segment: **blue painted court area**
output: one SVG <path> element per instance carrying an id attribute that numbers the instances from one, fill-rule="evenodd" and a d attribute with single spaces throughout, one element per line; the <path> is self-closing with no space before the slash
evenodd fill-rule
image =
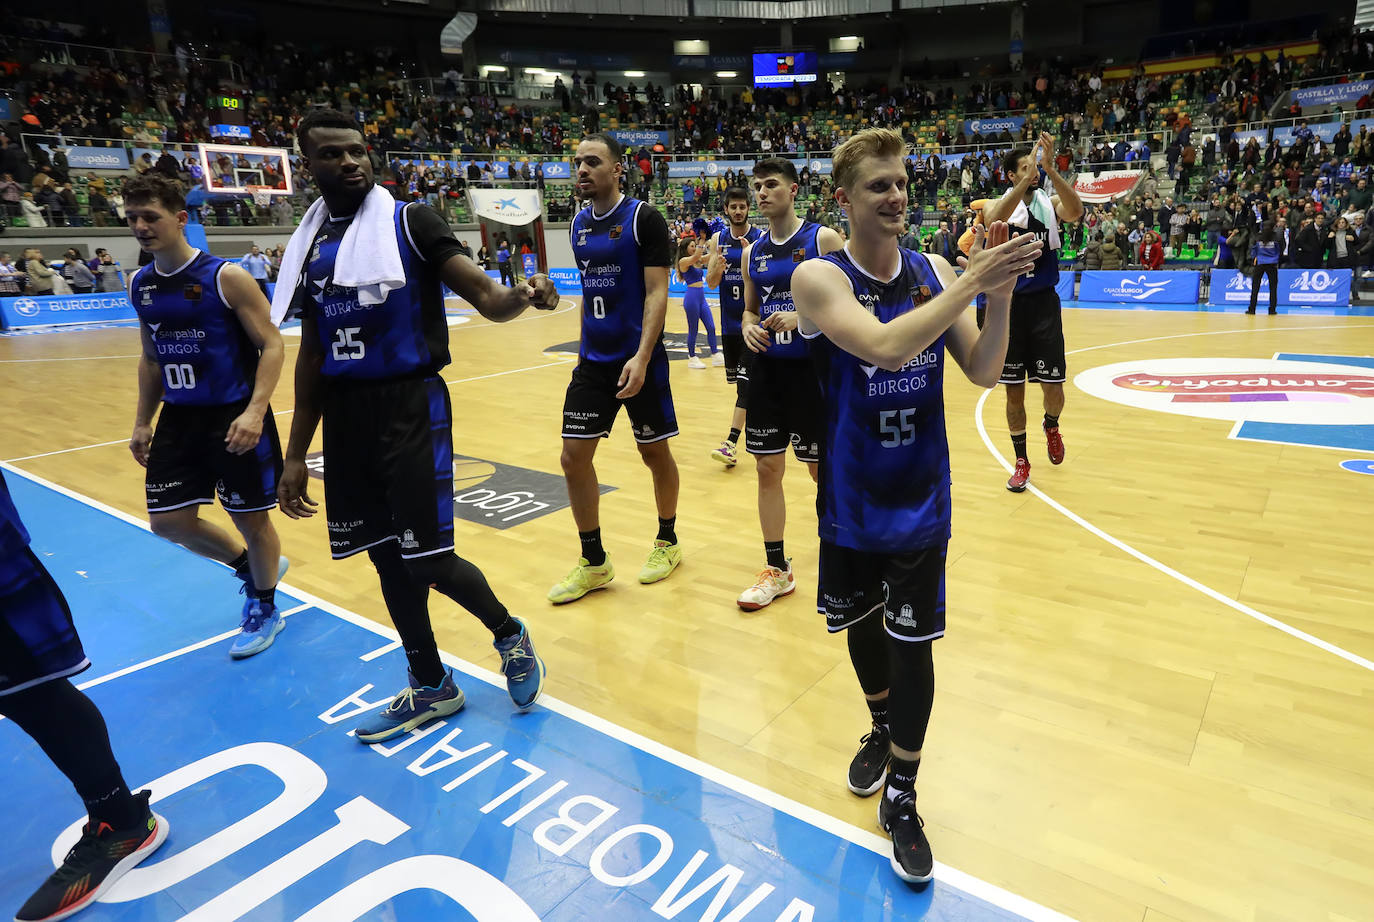
<path id="1" fill-rule="evenodd" d="M 494 675 L 462 662 L 467 709 L 388 745 L 363 747 L 347 734 L 360 715 L 382 705 L 400 686 L 406 665 L 391 636 L 355 616 L 283 590 L 281 606 L 295 611 L 273 649 L 243 662 L 230 662 L 224 640 L 165 657 L 237 626 L 239 601 L 231 575 L 119 518 L 16 473 L 8 479 L 39 554 L 68 595 L 93 666 L 77 683 L 129 670 L 88 690 L 106 715 L 117 754 L 131 785 L 152 787 L 156 810 L 171 822 L 167 845 L 80 918 L 93 920 L 292 920 L 326 922 L 365 919 L 500 922 L 679 919 L 693 922 L 1059 919 L 1063 917 L 943 867 L 935 884 L 920 894 L 894 878 L 882 841 L 550 699 L 526 715 L 517 715 Z M 82 817 L 77 797 L 31 742 L 8 722 L 0 722 L 0 780 L 19 796 L 0 850 L 0 912 L 13 911 L 63 856 Z"/>
<path id="2" fill-rule="evenodd" d="M 1236 439 L 1355 451 L 1374 452 L 1374 415 L 1368 425 L 1321 425 L 1313 424 L 1260 422 L 1248 420 L 1238 424 L 1231 436 Z M 1278 360 L 1315 362 L 1330 365 L 1343 365 L 1355 368 L 1374 368 L 1374 358 L 1361 356 L 1345 356 L 1298 353 L 1278 353 L 1273 357 Z"/>

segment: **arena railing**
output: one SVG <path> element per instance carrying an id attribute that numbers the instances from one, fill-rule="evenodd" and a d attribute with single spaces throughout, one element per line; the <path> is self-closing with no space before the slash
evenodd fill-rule
<path id="1" fill-rule="evenodd" d="M 61 42 L 39 39 L 23 39 L 21 43 L 37 52 L 36 62 L 66 66 L 84 66 L 93 55 L 104 56 L 110 67 L 117 68 L 123 63 L 143 58 L 151 59 L 174 71 L 180 71 L 180 65 L 176 55 L 70 42 Z M 244 72 L 237 62 L 203 58 L 191 53 L 187 58 L 200 66 L 206 66 L 213 70 L 220 71 L 232 81 L 238 83 L 244 83 Z"/>

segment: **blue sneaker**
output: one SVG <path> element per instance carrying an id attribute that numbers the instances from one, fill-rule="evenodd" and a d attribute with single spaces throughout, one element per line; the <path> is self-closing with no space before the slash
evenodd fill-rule
<path id="1" fill-rule="evenodd" d="M 540 696 L 546 671 L 545 665 L 536 654 L 526 626 L 520 619 L 514 619 L 520 626 L 520 632 L 516 635 L 493 643 L 502 660 L 501 672 L 506 676 L 509 693 L 518 710 L 526 711 L 532 707 Z"/>
<path id="2" fill-rule="evenodd" d="M 239 590 L 239 594 L 246 594 L 249 586 L 252 580 L 251 571 L 246 569 L 242 572 L 235 572 L 236 578 L 240 579 L 242 584 Z M 283 556 L 279 557 L 278 572 L 278 583 L 283 579 L 289 568 L 289 560 Z"/>
<path id="3" fill-rule="evenodd" d="M 393 699 L 392 703 L 372 719 L 356 728 L 355 735 L 359 741 L 369 744 L 388 740 L 408 732 L 434 719 L 455 713 L 465 706 L 465 695 L 457 685 L 451 669 L 445 667 L 445 677 L 437 687 L 419 687 L 413 675 L 408 672 L 410 685 Z"/>
<path id="4" fill-rule="evenodd" d="M 284 627 L 284 620 L 279 610 L 271 603 L 264 605 L 260 600 L 249 598 L 245 604 L 241 625 L 241 631 L 232 644 L 229 651 L 231 658 L 240 659 L 255 655 L 271 646 L 276 636 Z"/>

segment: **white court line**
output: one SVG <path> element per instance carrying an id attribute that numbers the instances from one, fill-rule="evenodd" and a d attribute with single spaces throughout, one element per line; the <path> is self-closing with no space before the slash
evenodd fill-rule
<path id="1" fill-rule="evenodd" d="M 0 359 L 0 364 L 13 364 L 36 363 L 81 361 L 140 358 L 141 354 L 124 355 L 83 356 L 67 357 L 57 357 L 26 359 Z"/>
<path id="2" fill-rule="evenodd" d="M 1180 572 L 1113 536 L 1062 505 L 1031 483 L 1029 491 L 1071 521 L 1125 553 L 1165 575 L 1244 615 L 1369 671 L 1374 671 L 1374 661 L 1361 656 L 1267 615 Z M 1179 334 L 1087 347 L 1070 351 L 1069 355 L 1133 344 L 1199 336 L 1270 332 L 1275 328 L 1262 329 L 1245 329 Z M 1014 468 L 994 445 L 983 422 L 983 409 L 993 390 L 986 390 L 974 408 L 974 419 L 978 432 L 989 452 L 1008 473 Z M 1349 325 L 1310 327 L 1304 329 L 1348 329 Z M 1284 332 L 1301 332 L 1301 328 L 1285 328 Z"/>
<path id="3" fill-rule="evenodd" d="M 889 859 L 892 840 L 843 821 L 634 732 L 547 694 L 540 696 L 539 706 L 578 722 L 605 735 L 692 772 L 706 779 Z M 935 861 L 935 877 L 942 883 L 1034 922 L 1076 922 L 1072 918 L 954 868 Z M 399 644 L 397 631 L 282 582 L 280 589 L 334 616 Z M 106 504 L 0 461 L 3 469 L 149 532 L 148 524 Z M 441 660 L 464 674 L 505 691 L 505 677 L 440 650 Z M 200 647 L 194 645 L 156 659 L 162 662 Z M 222 638 L 218 637 L 201 643 L 201 647 Z M 892 886 L 902 886 L 893 876 Z"/>
<path id="4" fill-rule="evenodd" d="M 481 380 L 550 367 L 572 364 L 573 359 L 561 359 L 552 362 L 494 373 L 444 381 L 447 388 L 458 384 Z M 14 463 L 100 447 L 105 447 L 118 444 L 127 444 L 128 437 L 20 457 L 4 459 L 0 463 Z M 273 416 L 277 417 L 292 414 L 294 409 L 274 411 Z"/>

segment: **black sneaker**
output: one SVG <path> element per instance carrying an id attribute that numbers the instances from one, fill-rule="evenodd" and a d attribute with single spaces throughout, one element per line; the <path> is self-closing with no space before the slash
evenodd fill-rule
<path id="1" fill-rule="evenodd" d="M 63 863 L 28 900 L 15 917 L 16 922 L 51 922 L 69 917 L 96 902 L 125 874 L 153 853 L 166 839 L 169 826 L 164 818 L 148 810 L 149 791 L 145 790 L 135 795 L 147 817 L 144 823 L 128 829 L 116 830 L 103 822 L 94 830 L 87 823 L 78 842 L 68 853 Z"/>
<path id="2" fill-rule="evenodd" d="M 882 829 L 891 835 L 893 845 L 892 868 L 901 879 L 911 884 L 927 884 L 933 877 L 933 858 L 930 846 L 923 830 L 923 821 L 915 810 L 916 798 L 914 792 L 904 792 L 895 801 L 884 794 L 879 805 L 878 820 Z"/>
<path id="3" fill-rule="evenodd" d="M 848 773 L 847 785 L 850 791 L 859 796 L 870 796 L 880 790 L 883 785 L 887 766 L 891 756 L 890 743 L 890 731 L 884 726 L 874 724 L 871 732 L 861 738 L 861 746 L 851 762 Z"/>

